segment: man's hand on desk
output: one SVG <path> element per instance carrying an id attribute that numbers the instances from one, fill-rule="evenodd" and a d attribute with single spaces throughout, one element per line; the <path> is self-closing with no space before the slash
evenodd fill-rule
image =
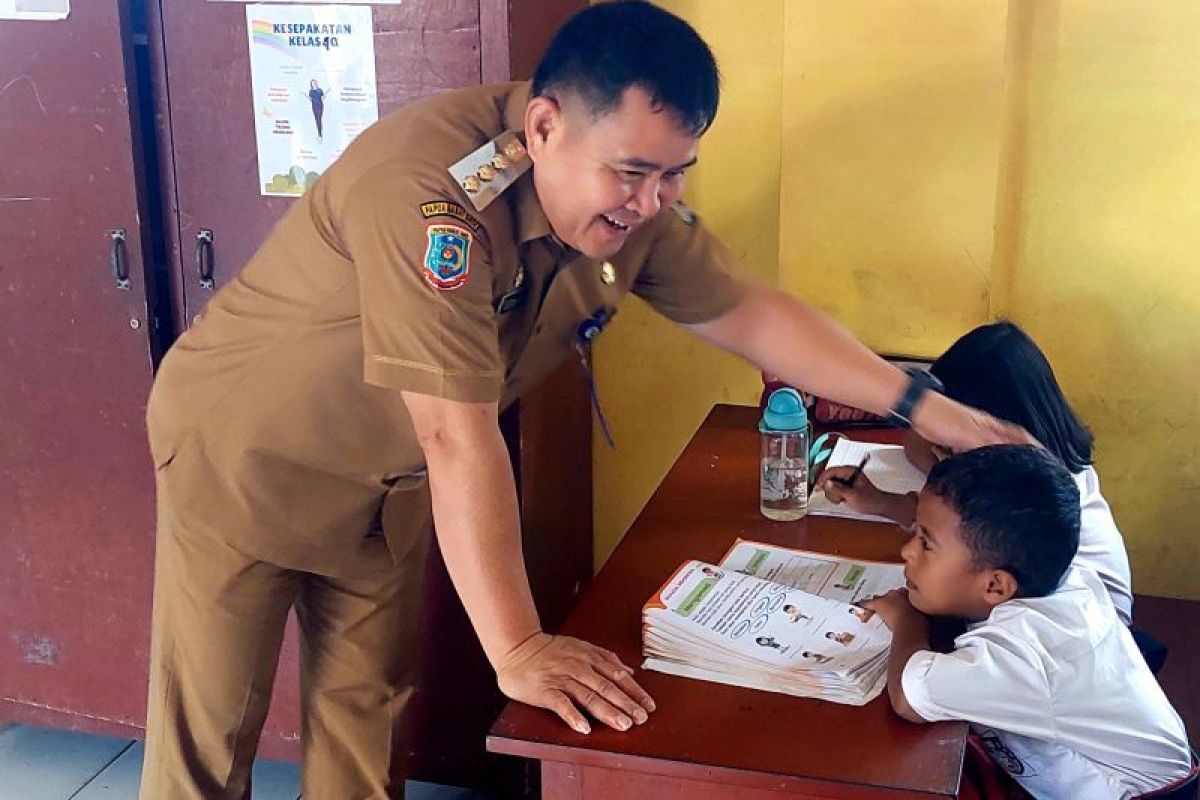
<path id="1" fill-rule="evenodd" d="M 632 679 L 632 671 L 612 652 L 575 638 L 537 633 L 513 649 L 497 667 L 499 687 L 509 698 L 555 712 L 578 733 L 590 733 L 590 725 L 579 709 L 584 708 L 596 719 L 618 730 L 627 730 L 634 724 L 644 723 L 655 707 L 651 697 Z"/>

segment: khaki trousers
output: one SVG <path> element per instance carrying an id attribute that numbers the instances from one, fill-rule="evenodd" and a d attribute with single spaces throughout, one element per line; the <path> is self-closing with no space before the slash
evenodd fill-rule
<path id="1" fill-rule="evenodd" d="M 147 737 L 140 800 L 249 800 L 251 767 L 267 711 L 288 612 L 295 607 L 300 629 L 304 800 L 386 800 L 403 797 L 405 743 L 400 740 L 398 721 L 412 692 L 416 657 L 415 636 L 428 533 L 399 566 L 392 561 L 382 535 L 347 542 L 347 547 L 362 547 L 354 569 L 335 578 L 287 569 L 250 558 L 227 543 L 192 531 L 172 515 L 170 501 L 160 478 Z"/>

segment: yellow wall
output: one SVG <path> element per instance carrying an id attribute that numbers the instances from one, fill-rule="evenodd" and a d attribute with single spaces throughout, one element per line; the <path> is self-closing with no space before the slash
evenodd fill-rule
<path id="1" fill-rule="evenodd" d="M 877 350 L 934 357 L 965 329 L 1004 314 L 1026 327 L 1046 350 L 1073 402 L 1096 434 L 1103 485 L 1127 539 L 1137 592 L 1200 598 L 1200 543 L 1192 511 L 1200 502 L 1200 170 L 1200 97 L 1195 82 L 1200 3 L 1184 0 L 1104 2 L 1041 0 L 794 0 L 732 4 L 717 0 L 663 3 L 693 23 L 715 49 L 725 76 L 721 114 L 706 140 L 686 197 L 751 270 L 828 309 Z M 597 564 L 606 558 L 713 402 L 754 402 L 759 386 L 754 370 L 715 355 L 631 300 L 600 344 L 598 374 L 619 447 L 611 453 L 596 439 Z"/>
<path id="2" fill-rule="evenodd" d="M 1002 0 L 843 0 L 787 4 L 782 133 L 785 156 L 781 187 L 780 286 L 813 301 L 852 328 L 870 347 L 896 354 L 926 355 L 986 319 L 1001 130 L 1006 3 Z"/>
<path id="3" fill-rule="evenodd" d="M 1190 0 L 1080 2 L 1022 4 L 1029 57 L 1025 157 L 1013 181 L 1020 198 L 1011 235 L 1014 255 L 1007 312 L 1043 345 L 1079 412 L 1096 433 L 1101 481 L 1128 542 L 1137 592 L 1200 598 L 1200 195 L 1200 59 L 1200 4 Z"/>

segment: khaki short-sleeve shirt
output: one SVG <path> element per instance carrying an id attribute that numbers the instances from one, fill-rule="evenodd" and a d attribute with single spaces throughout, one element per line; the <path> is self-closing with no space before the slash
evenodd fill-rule
<path id="1" fill-rule="evenodd" d="M 298 569 L 336 573 L 353 544 L 381 520 L 394 557 L 400 559 L 429 514 L 423 457 L 398 389 L 471 402 L 512 402 L 572 354 L 581 321 L 614 307 L 631 290 L 675 322 L 691 323 L 712 319 L 738 303 L 744 289 L 732 275 L 733 259 L 685 207 L 664 211 L 636 231 L 610 261 L 590 260 L 555 239 L 533 187 L 531 165 L 520 140 L 529 84 L 517 83 L 447 92 L 400 109 L 364 132 L 285 216 L 244 269 L 212 298 L 199 319 L 173 346 L 161 366 L 147 409 L 151 449 L 174 515 L 195 529 L 208 530 L 261 559 Z M 464 164 L 473 168 L 487 154 L 507 154 L 464 178 Z"/>

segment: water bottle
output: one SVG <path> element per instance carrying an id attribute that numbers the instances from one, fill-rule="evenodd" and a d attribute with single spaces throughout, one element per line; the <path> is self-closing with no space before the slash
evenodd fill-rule
<path id="1" fill-rule="evenodd" d="M 809 438 L 807 413 L 800 394 L 793 388 L 781 388 L 774 391 L 767 400 L 759 427 L 761 438 L 760 473 L 760 511 L 766 518 L 778 521 L 791 521 L 800 519 L 806 514 L 808 503 L 808 460 Z"/>

